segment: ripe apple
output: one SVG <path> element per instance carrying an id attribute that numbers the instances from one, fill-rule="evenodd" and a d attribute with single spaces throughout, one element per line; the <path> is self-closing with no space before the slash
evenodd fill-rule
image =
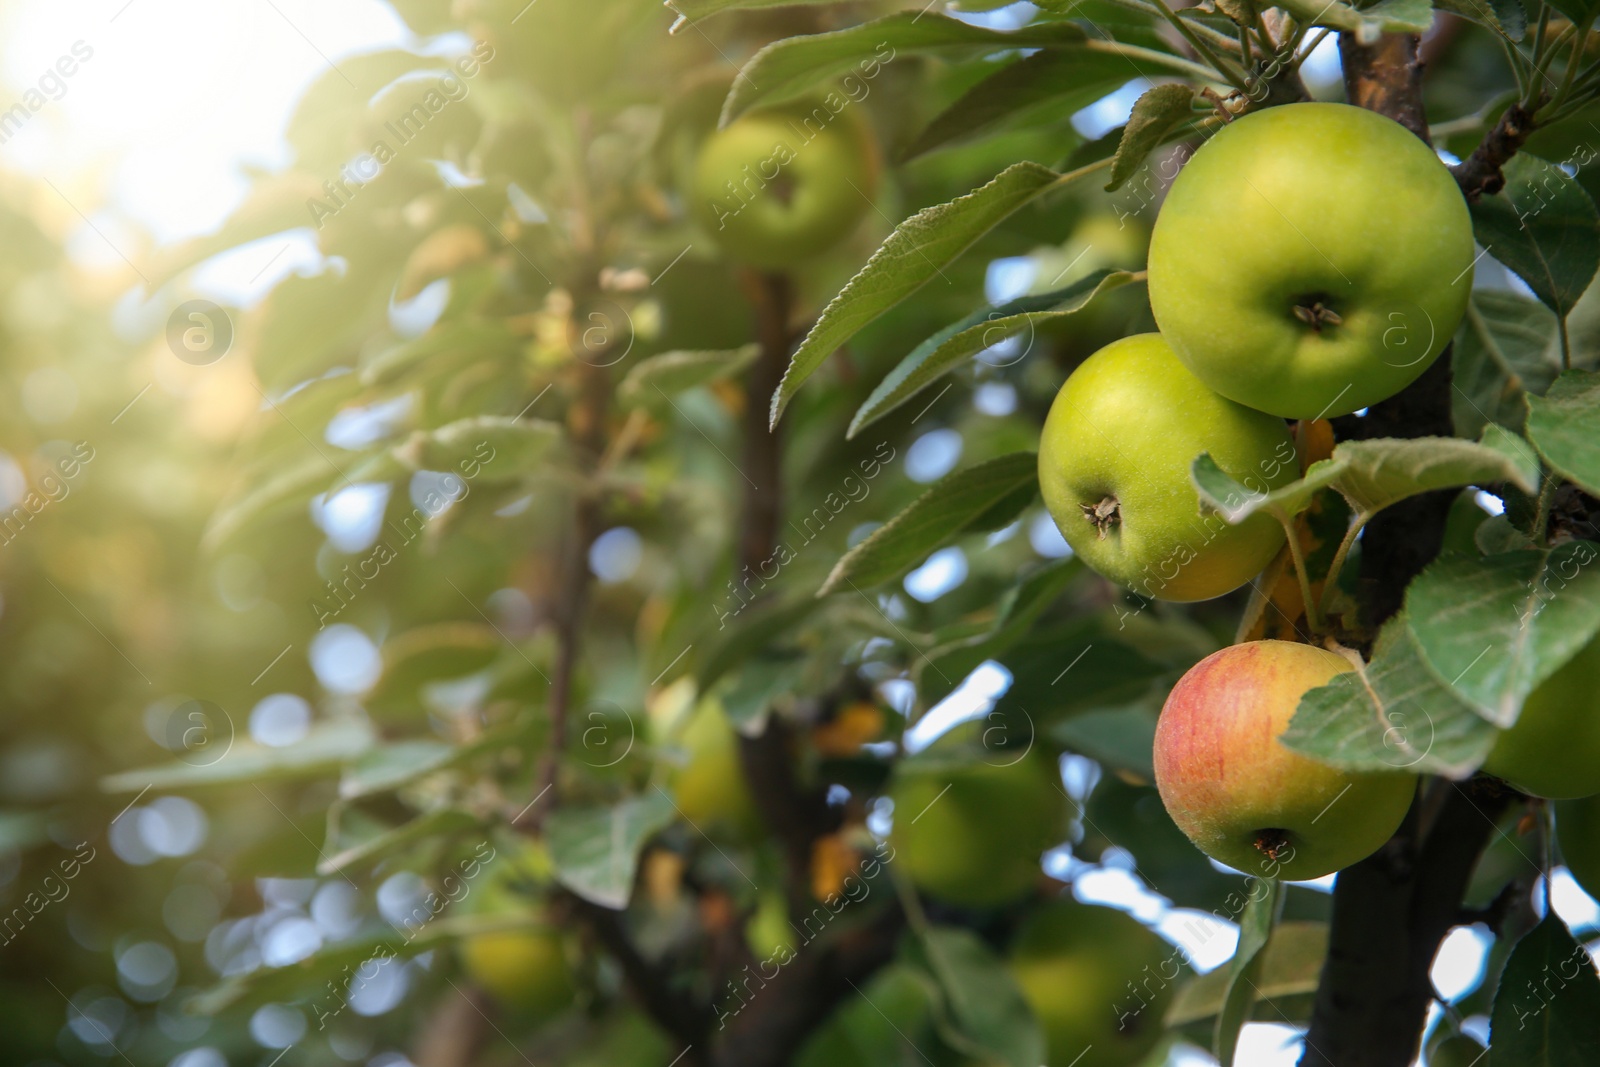
<path id="1" fill-rule="evenodd" d="M 758 827 L 759 822 L 754 802 L 749 792 L 740 759 L 738 737 L 717 699 L 700 700 L 672 742 L 682 755 L 682 762 L 669 777 L 676 804 L 681 814 L 703 830 L 725 830 L 744 835 Z"/>
<path id="2" fill-rule="evenodd" d="M 1180 952 L 1122 911 L 1063 900 L 1038 909 L 1020 927 L 1013 940 L 1008 966 L 1047 1038 L 1047 1067 L 1120 1067 L 1141 1062 L 1163 1037 L 1163 1019 L 1182 968 Z"/>
<path id="3" fill-rule="evenodd" d="M 776 268 L 823 253 L 851 234 L 871 206 L 878 180 L 878 152 L 859 107 L 837 92 L 746 114 L 708 137 L 699 150 L 688 196 L 690 212 L 732 257 L 756 266 Z"/>
<path id="4" fill-rule="evenodd" d="M 1563 860 L 1574 878 L 1591 897 L 1600 898 L 1600 795 L 1558 802 L 1555 806 L 1556 834 Z"/>
<path id="5" fill-rule="evenodd" d="M 1418 377 L 1449 342 L 1465 310 L 1472 282 L 1474 247 L 1469 211 L 1455 182 L 1434 151 L 1400 125 L 1373 112 L 1344 104 L 1304 103 L 1267 108 L 1235 120 L 1199 149 L 1172 184 L 1153 229 L 1147 283 L 1154 317 L 1180 359 L 1211 388 L 1236 401 L 1289 419 L 1344 415 L 1392 396 Z"/>
<path id="6" fill-rule="evenodd" d="M 1415 790 L 1415 775 L 1399 772 L 1350 772 L 1324 765 L 1290 750 L 1278 740 L 1292 718 L 1304 693 L 1353 668 L 1342 656 L 1307 644 L 1270 640 L 1229 646 L 1201 660 L 1178 681 L 1165 702 L 1155 734 L 1154 765 L 1157 789 L 1173 820 L 1206 855 L 1248 874 L 1294 880 L 1314 879 L 1348 866 L 1374 852 L 1392 836 L 1406 814 Z"/>
<path id="7" fill-rule="evenodd" d="M 1044 502 L 1069 545 L 1092 569 L 1144 595 L 1179 602 L 1220 596 L 1244 584 L 1266 566 L 1285 543 L 1281 526 L 1262 512 L 1233 527 L 1213 513 L 1204 515 L 1190 476 L 1192 462 L 1204 451 L 1250 491 L 1263 493 L 1297 478 L 1300 470 L 1292 438 L 1282 420 L 1242 406 L 1215 393 L 1184 368 L 1159 334 L 1142 334 L 1115 341 L 1081 363 L 1058 392 L 1045 423 L 1039 451 L 1039 480 Z"/>
<path id="8" fill-rule="evenodd" d="M 907 759 L 896 767 L 889 794 L 895 804 L 891 840 L 896 862 L 917 886 L 934 897 L 953 904 L 972 907 L 993 907 L 1022 897 L 1041 877 L 1040 853 L 1064 840 L 1068 802 L 1059 787 L 1055 765 L 1038 752 L 1019 757 L 1005 750 L 987 753 L 978 760 L 963 759 L 948 750 Z"/>
<path id="9" fill-rule="evenodd" d="M 1484 764 L 1484 771 L 1506 780 L 1524 792 L 1544 798 L 1569 799 L 1600 793 L 1600 639 L 1591 642 L 1527 696 L 1515 725 L 1503 732 Z"/>
<path id="10" fill-rule="evenodd" d="M 463 937 L 456 946 L 461 963 L 468 976 L 505 1006 L 536 1019 L 547 1018 L 571 1004 L 575 997 L 574 979 L 562 933 L 553 926 L 488 931 Z M 510 854 L 503 852 L 479 877 L 485 880 L 480 884 L 467 883 L 467 893 L 461 902 L 461 911 L 474 916 L 542 919 L 542 910 L 533 892 L 547 870 L 547 859 L 527 852 Z"/>

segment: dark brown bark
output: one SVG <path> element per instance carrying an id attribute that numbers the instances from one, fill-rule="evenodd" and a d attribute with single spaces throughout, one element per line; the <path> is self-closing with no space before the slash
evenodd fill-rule
<path id="1" fill-rule="evenodd" d="M 1361 44 L 1352 33 L 1340 33 L 1339 45 L 1348 102 L 1387 116 L 1399 122 L 1425 141 L 1430 141 L 1421 93 L 1423 65 L 1418 55 L 1419 38 L 1401 34 L 1384 35 L 1371 45 Z"/>
<path id="2" fill-rule="evenodd" d="M 893 903 L 860 928 L 846 931 L 824 948 L 805 947 L 758 990 L 745 1007 L 726 1021 L 726 1028 L 718 1032 L 712 1064 L 716 1067 L 784 1067 L 799 1050 L 805 1036 L 823 1021 L 843 999 L 856 993 L 869 976 L 892 959 L 903 922 L 903 913 Z"/>
<path id="3" fill-rule="evenodd" d="M 1474 201 L 1485 195 L 1493 195 L 1503 189 L 1505 181 L 1502 170 L 1533 132 L 1535 127 L 1533 113 L 1519 102 L 1514 102 L 1502 114 L 1494 127 L 1466 160 L 1451 169 L 1468 202 Z"/>
<path id="4" fill-rule="evenodd" d="M 1381 852 L 1340 873 L 1334 894 L 1330 941 L 1301 1067 L 1407 1067 L 1415 1058 L 1433 991 L 1429 971 L 1440 941 L 1460 918 L 1460 904 L 1469 876 L 1511 797 L 1484 778 L 1465 783 L 1435 780 L 1402 829 Z"/>

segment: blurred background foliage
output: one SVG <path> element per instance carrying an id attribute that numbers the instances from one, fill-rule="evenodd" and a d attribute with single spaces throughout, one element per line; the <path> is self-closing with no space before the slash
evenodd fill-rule
<path id="1" fill-rule="evenodd" d="M 786 415 L 781 539 L 793 553 L 752 604 L 737 544 L 747 479 L 740 426 L 751 404 L 738 378 L 760 336 L 763 279 L 724 260 L 684 210 L 683 173 L 744 62 L 770 40 L 854 24 L 899 5 L 859 3 L 729 13 L 681 28 L 652 0 L 393 0 L 415 46 L 342 59 L 308 87 L 287 129 L 293 165 L 261 177 L 218 233 L 154 250 L 137 265 L 162 313 L 129 323 L 110 287 L 78 270 L 61 251 L 74 218 L 33 181 L 0 187 L 0 492 L 8 503 L 0 549 L 0 916 L 28 915 L 0 937 L 0 1061 L 19 1064 L 444 1063 L 465 1046 L 483 1063 L 668 1064 L 684 1044 L 643 1014 L 582 901 L 624 903 L 627 934 L 679 993 L 720 1004 L 728 978 L 796 936 L 783 917 L 784 851 L 745 796 L 729 722 L 753 731 L 769 715 L 791 724 L 795 780 L 830 813 L 805 872 L 816 897 L 834 895 L 891 825 L 884 791 L 894 759 L 965 717 L 977 752 L 1030 746 L 1061 765 L 1070 810 L 1038 875 L 1041 894 L 1118 901 L 1212 967 L 1231 953 L 1237 879 L 1216 870 L 1175 831 L 1150 786 L 1149 737 L 1165 686 L 1193 661 L 1231 640 L 1243 595 L 1181 609 L 1137 602 L 1079 568 L 1035 499 L 942 547 L 903 579 L 815 598 L 841 554 L 951 471 L 1034 447 L 1048 402 L 1075 363 L 1110 339 L 1153 326 L 1140 287 L 1119 291 L 1063 325 L 1003 343 L 955 372 L 951 388 L 907 405 L 847 441 L 847 423 L 875 384 L 919 341 L 973 311 L 1111 268 L 1140 269 L 1158 185 L 1055 194 L 1015 214 L 830 360 Z M 790 327 L 809 322 L 902 218 L 966 193 L 1018 158 L 1060 167 L 1103 156 L 1132 99 L 1116 69 L 1069 96 L 903 160 L 927 123 L 1012 55 L 970 47 L 886 64 L 861 105 L 891 165 L 859 230 L 837 250 L 794 269 Z M 951 979 L 909 948 L 808 1037 L 799 1064 L 961 1062 L 974 1048 L 942 1007 Z M 309 226 L 321 256 L 253 306 L 224 308 L 233 346 L 209 362 L 177 359 L 163 315 L 187 298 L 193 268 L 225 250 Z M 1450 152 L 1470 151 L 1511 80 L 1488 29 L 1444 17 L 1427 41 L 1429 109 Z M 1531 381 L 1559 366 L 1543 311 L 1489 261 L 1479 268 L 1486 304 L 1528 324 L 1514 356 Z M 985 982 L 1029 904 L 984 914 L 931 904 L 930 920 L 977 931 L 971 982 Z M 524 1002 L 483 977 L 534 942 L 563 968 L 557 986 Z M 1086 0 L 1070 16 L 1169 51 L 1175 45 L 1122 7 Z M 1285 917 L 1315 930 L 1329 911 L 1324 891 L 1292 887 Z M 1339 98 L 1337 63 L 1324 51 L 1303 71 L 1314 96 Z M 868 926 L 897 905 L 888 885 L 842 923 Z M 567 708 L 562 749 L 552 750 L 550 706 L 558 684 Z M 446 101 L 418 129 L 395 132 L 430 92 Z M 1305 976 L 1271 1010 L 1304 1019 Z M 1472 365 L 1484 397 L 1505 398 L 1506 378 Z M 1573 315 L 1575 337 L 1594 338 L 1594 300 Z M 1555 128 L 1535 148 L 1559 159 L 1573 140 Z M 573 580 L 590 586 L 572 642 Z M 465 975 L 463 935 L 490 961 Z M 1010 28 L 1017 5 L 972 19 Z M 378 140 L 393 153 L 365 172 Z"/>

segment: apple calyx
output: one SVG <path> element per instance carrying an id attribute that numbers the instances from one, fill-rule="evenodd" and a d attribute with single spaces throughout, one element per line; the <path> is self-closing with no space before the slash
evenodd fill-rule
<path id="1" fill-rule="evenodd" d="M 1325 326 L 1336 326 L 1342 324 L 1342 317 L 1328 307 L 1318 298 L 1311 298 L 1309 303 L 1296 304 L 1292 310 L 1295 317 L 1312 328 L 1313 332 L 1320 334 Z"/>
<path id="2" fill-rule="evenodd" d="M 1097 540 L 1105 540 L 1108 528 L 1120 523 L 1120 503 L 1114 495 L 1107 495 L 1095 504 L 1078 504 L 1086 520 L 1097 529 Z"/>
<path id="3" fill-rule="evenodd" d="M 1290 844 L 1288 832 L 1282 829 L 1269 828 L 1258 831 L 1253 842 L 1255 848 L 1273 862 L 1277 862 L 1294 852 Z"/>

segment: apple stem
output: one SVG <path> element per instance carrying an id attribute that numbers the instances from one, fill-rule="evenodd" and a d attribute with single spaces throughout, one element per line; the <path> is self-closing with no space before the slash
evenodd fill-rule
<path id="1" fill-rule="evenodd" d="M 1255 848 L 1276 863 L 1286 851 L 1290 851 L 1288 832 L 1282 829 L 1274 828 L 1258 830 L 1253 843 Z"/>
<path id="2" fill-rule="evenodd" d="M 1324 632 L 1323 621 L 1318 601 L 1313 598 L 1307 566 L 1295 524 L 1281 508 L 1273 507 L 1268 509 L 1281 525 L 1285 533 L 1288 547 L 1300 587 L 1307 623 L 1313 634 L 1319 636 Z"/>
<path id="3" fill-rule="evenodd" d="M 1293 315 L 1302 322 L 1310 326 L 1313 332 L 1320 334 L 1325 327 L 1342 325 L 1342 317 L 1330 308 L 1324 305 L 1321 300 L 1313 300 L 1308 304 L 1296 304 L 1292 310 Z"/>
<path id="4" fill-rule="evenodd" d="M 1120 523 L 1120 505 L 1117 497 L 1108 494 L 1095 504 L 1080 504 L 1079 506 L 1088 522 L 1097 529 L 1097 540 L 1105 540 L 1108 528 Z"/>

